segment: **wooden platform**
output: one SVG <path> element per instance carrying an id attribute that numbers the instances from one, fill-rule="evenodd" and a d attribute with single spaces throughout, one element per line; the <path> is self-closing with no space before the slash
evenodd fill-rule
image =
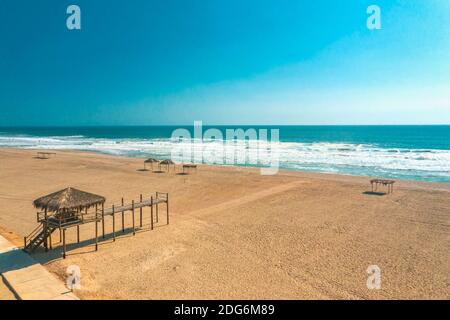
<path id="1" fill-rule="evenodd" d="M 145 200 L 141 202 L 137 202 L 121 206 L 117 206 L 106 209 L 105 209 L 103 214 L 106 216 L 111 215 L 114 213 L 129 211 L 131 211 L 134 209 L 138 209 L 151 206 L 160 204 L 167 203 L 167 200 L 163 199 L 151 199 L 149 200 Z"/>
<path id="2" fill-rule="evenodd" d="M 130 204 L 124 204 L 123 197 L 121 205 L 117 206 L 113 205 L 109 208 L 104 208 L 104 203 L 101 203 L 101 208 L 95 205 L 95 212 L 88 212 L 88 208 L 84 211 L 77 210 L 73 211 L 65 212 L 59 215 L 47 216 L 47 212 L 37 212 L 37 222 L 40 224 L 31 234 L 24 238 L 24 250 L 29 252 L 33 251 L 42 244 L 46 250 L 52 249 L 52 232 L 59 230 L 63 248 L 63 258 L 66 258 L 66 239 L 65 234 L 66 230 L 73 227 L 77 227 L 77 242 L 80 243 L 80 226 L 89 223 L 95 223 L 95 247 L 98 251 L 98 224 L 101 223 L 102 238 L 105 239 L 105 219 L 112 216 L 113 226 L 112 234 L 114 242 L 116 238 L 116 223 L 115 214 L 121 214 L 121 225 L 122 232 L 125 232 L 125 212 L 131 212 L 132 218 L 132 225 L 133 235 L 136 235 L 135 215 L 135 211 L 139 209 L 139 225 L 142 229 L 143 219 L 143 208 L 147 207 L 151 208 L 150 214 L 151 218 L 150 229 L 154 230 L 154 217 L 156 217 L 156 224 L 159 220 L 159 206 L 165 204 L 166 210 L 166 218 L 167 226 L 169 223 L 169 197 L 168 193 L 156 192 L 155 196 L 151 196 L 150 199 L 143 199 L 142 194 L 137 202 L 133 200 Z M 154 207 L 156 212 L 154 213 Z"/>

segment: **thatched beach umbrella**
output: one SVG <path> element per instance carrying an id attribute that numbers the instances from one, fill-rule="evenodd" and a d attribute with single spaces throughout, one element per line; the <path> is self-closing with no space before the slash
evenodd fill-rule
<path id="1" fill-rule="evenodd" d="M 162 161 L 159 163 L 159 167 L 161 171 L 161 165 L 165 165 L 167 168 L 168 173 L 170 171 L 169 169 L 171 165 L 173 165 L 175 169 L 175 164 L 172 160 L 168 159 Z"/>
<path id="2" fill-rule="evenodd" d="M 144 161 L 144 170 L 146 170 L 146 164 L 149 163 L 151 164 L 151 167 L 153 171 L 153 165 L 154 163 L 158 163 L 159 161 L 159 160 L 152 158 L 150 158 Z"/>
<path id="3" fill-rule="evenodd" d="M 74 210 L 78 210 L 87 209 L 94 206 L 100 204 L 102 204 L 107 200 L 102 196 L 86 192 L 70 187 L 59 191 L 40 198 L 35 200 L 33 203 L 36 208 L 44 210 L 47 212 L 56 212 L 56 213 Z"/>

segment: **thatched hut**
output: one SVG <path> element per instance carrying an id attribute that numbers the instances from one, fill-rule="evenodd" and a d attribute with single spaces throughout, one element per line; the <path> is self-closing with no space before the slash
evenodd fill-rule
<path id="1" fill-rule="evenodd" d="M 152 171 L 153 169 L 153 165 L 154 163 L 158 163 L 159 161 L 159 160 L 152 158 L 148 158 L 150 159 L 146 159 L 144 162 L 144 170 L 148 170 L 146 168 L 146 164 L 150 163 L 151 165 Z"/>
<path id="2" fill-rule="evenodd" d="M 78 209 L 90 208 L 96 205 L 104 203 L 107 200 L 102 196 L 101 196 L 83 191 L 70 187 L 59 191 L 42 197 L 33 201 L 33 203 L 36 208 L 49 211 L 50 212 L 57 212 Z"/>
<path id="3" fill-rule="evenodd" d="M 172 160 L 168 159 L 164 160 L 159 163 L 159 168 L 161 172 L 161 165 L 166 166 L 168 173 L 170 170 L 170 166 L 173 166 L 174 170 L 175 168 L 175 164 Z"/>
<path id="4" fill-rule="evenodd" d="M 65 259 L 66 253 L 66 248 L 65 233 L 66 229 L 75 226 L 77 227 L 77 234 L 78 244 L 80 241 L 80 225 L 86 222 L 90 222 L 94 221 L 96 224 L 96 251 L 98 248 L 98 236 L 97 223 L 104 220 L 103 211 L 101 217 L 98 212 L 98 205 L 104 206 L 106 199 L 102 196 L 90 193 L 70 187 L 42 197 L 32 202 L 36 208 L 45 211 L 37 214 L 37 221 L 43 224 L 33 231 L 29 236 L 24 238 L 24 250 L 34 251 L 42 242 L 47 252 L 49 243 L 52 249 L 51 234 L 57 229 L 59 229 L 60 235 L 60 239 L 63 243 L 63 256 Z M 86 217 L 89 208 L 95 207 L 95 212 L 92 216 Z"/>
<path id="5" fill-rule="evenodd" d="M 49 213 L 51 213 L 60 220 L 63 220 L 74 217 L 90 208 L 104 203 L 107 200 L 102 196 L 101 196 L 83 191 L 70 187 L 48 195 L 47 195 L 35 200 L 33 204 L 35 207 L 44 211 L 46 218 Z"/>

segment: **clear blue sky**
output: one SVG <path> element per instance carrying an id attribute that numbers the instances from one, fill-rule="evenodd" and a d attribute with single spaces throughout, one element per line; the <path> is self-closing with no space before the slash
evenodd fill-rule
<path id="1" fill-rule="evenodd" d="M 450 124 L 450 0 L 348 0 L 344 1 L 258 0 L 135 0 L 131 1 L 93 0 L 2 0 L 0 7 L 0 125 L 104 125 L 189 124 L 198 119 L 210 124 Z M 80 5 L 82 13 L 82 31 L 69 31 L 66 27 L 66 7 L 71 4 Z M 369 31 L 366 27 L 366 8 L 372 3 L 382 8 L 382 30 Z"/>

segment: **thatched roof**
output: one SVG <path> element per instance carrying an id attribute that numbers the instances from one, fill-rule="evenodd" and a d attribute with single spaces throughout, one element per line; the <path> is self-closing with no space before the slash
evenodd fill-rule
<path id="1" fill-rule="evenodd" d="M 36 208 L 44 210 L 46 209 L 51 212 L 61 211 L 73 209 L 83 209 L 91 207 L 97 204 L 104 203 L 106 199 L 104 197 L 69 187 L 65 189 L 40 198 L 35 200 L 33 203 Z"/>
<path id="2" fill-rule="evenodd" d="M 161 161 L 160 164 L 167 165 L 171 165 L 175 164 L 172 160 L 168 159 Z"/>
<path id="3" fill-rule="evenodd" d="M 154 163 L 159 162 L 159 160 L 152 158 L 150 158 L 144 161 L 146 163 Z"/>

